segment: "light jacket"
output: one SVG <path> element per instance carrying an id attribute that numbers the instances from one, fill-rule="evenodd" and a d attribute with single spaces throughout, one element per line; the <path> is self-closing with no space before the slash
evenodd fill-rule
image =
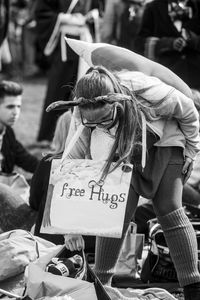
<path id="1" fill-rule="evenodd" d="M 184 155 L 194 160 L 198 151 L 200 150 L 199 141 L 199 117 L 197 109 L 195 107 L 193 100 L 189 98 L 177 90 L 161 81 L 157 78 L 148 76 L 140 72 L 125 71 L 118 73 L 121 83 L 140 95 L 139 101 L 141 101 L 146 105 L 152 107 L 155 114 L 155 120 L 151 121 L 145 121 L 145 131 L 147 126 L 161 138 L 153 145 L 160 147 L 178 146 L 184 148 Z M 70 158 L 85 158 L 89 147 L 92 143 L 92 138 L 90 130 L 85 127 L 81 132 L 80 137 L 71 150 L 67 157 Z M 78 106 L 74 110 L 66 143 L 66 148 L 81 122 Z M 110 146 L 107 145 L 105 140 L 101 147 L 100 152 L 104 149 L 107 153 L 109 147 L 111 150 L 112 143 L 109 143 Z M 164 99 L 160 108 L 155 106 L 163 99 Z M 147 143 L 146 142 L 143 138 L 143 143 Z M 92 134 L 95 138 L 95 133 Z"/>

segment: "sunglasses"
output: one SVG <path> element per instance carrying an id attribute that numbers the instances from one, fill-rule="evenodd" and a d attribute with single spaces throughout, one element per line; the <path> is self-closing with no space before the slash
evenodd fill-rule
<path id="1" fill-rule="evenodd" d="M 88 122 L 88 120 L 83 117 L 82 114 L 83 113 L 80 113 L 81 117 L 81 121 L 84 126 L 89 127 L 95 127 L 100 126 L 105 127 L 103 126 L 108 126 L 114 122 L 116 115 L 116 106 L 113 110 L 112 115 L 112 117 L 106 120 L 104 120 L 100 122 Z"/>

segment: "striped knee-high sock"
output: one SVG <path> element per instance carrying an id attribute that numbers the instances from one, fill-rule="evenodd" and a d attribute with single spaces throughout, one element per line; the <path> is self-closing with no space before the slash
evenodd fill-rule
<path id="1" fill-rule="evenodd" d="M 126 209 L 123 229 L 121 238 L 116 238 L 98 237 L 96 238 L 95 257 L 95 265 L 94 270 L 96 274 L 102 283 L 102 284 L 111 285 L 112 279 L 115 272 L 115 267 L 117 263 L 126 233 L 135 210 L 138 200 L 138 196 L 135 192 L 131 183 L 128 197 Z"/>
<path id="2" fill-rule="evenodd" d="M 112 278 L 115 272 L 115 267 L 117 263 L 123 243 L 127 231 L 137 205 L 138 199 L 138 194 L 134 190 L 133 186 L 131 183 L 128 197 L 126 209 L 123 229 L 121 238 L 114 238 L 98 237 L 96 238 L 95 257 L 95 265 L 94 270 L 98 277 L 102 283 L 107 285 L 111 285 Z"/>
<path id="3" fill-rule="evenodd" d="M 158 220 L 162 227 L 170 252 L 172 259 L 176 269 L 179 282 L 180 286 L 185 286 L 196 282 L 200 282 L 200 274 L 198 270 L 198 255 L 196 235 L 193 227 L 185 213 L 183 208 L 180 208 L 164 216 L 159 216 Z"/>
<path id="4" fill-rule="evenodd" d="M 120 238 L 122 239 L 115 238 L 96 237 L 96 241 L 95 262 L 95 268 L 94 270 L 96 274 L 102 283 L 102 284 L 111 285 L 112 278 L 115 272 L 115 266 L 117 262 L 121 249 L 123 242 L 124 237 Z"/>

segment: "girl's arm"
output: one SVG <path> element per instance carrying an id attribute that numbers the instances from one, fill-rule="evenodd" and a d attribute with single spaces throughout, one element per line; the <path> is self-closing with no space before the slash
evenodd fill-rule
<path id="1" fill-rule="evenodd" d="M 140 72 L 121 72 L 120 77 L 125 84 L 130 88 L 134 88 L 135 92 L 140 95 L 144 98 L 144 104 L 145 104 L 153 108 L 155 112 L 158 117 L 170 118 L 174 118 L 177 120 L 186 140 L 185 155 L 192 159 L 196 156 L 196 154 L 199 150 L 199 115 L 197 110 L 192 99 L 188 97 L 178 90 L 168 85 L 161 81 L 156 77 L 148 76 Z"/>
<path id="2" fill-rule="evenodd" d="M 193 160 L 200 149 L 199 146 L 199 114 L 196 108 L 192 99 L 187 97 L 178 90 L 173 90 L 171 94 L 167 98 L 163 106 L 160 110 L 160 114 L 164 116 L 170 116 L 178 121 L 180 128 L 184 135 L 186 140 L 185 151 L 185 155 Z"/>
<path id="3" fill-rule="evenodd" d="M 67 158 L 72 159 L 85 158 L 90 144 L 90 131 L 89 129 L 85 127 L 78 140 L 67 157 Z M 79 112 L 79 108 L 77 107 L 75 107 L 73 112 L 71 120 L 68 134 L 65 146 L 65 150 L 75 133 L 77 129 L 81 123 L 80 113 Z"/>

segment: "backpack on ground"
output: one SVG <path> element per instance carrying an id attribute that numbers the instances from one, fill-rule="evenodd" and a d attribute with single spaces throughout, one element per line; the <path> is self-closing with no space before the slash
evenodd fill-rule
<path id="1" fill-rule="evenodd" d="M 166 242 L 163 231 L 159 223 L 155 223 L 150 229 L 149 233 L 148 244 L 149 248 L 147 257 L 143 265 L 141 272 L 141 279 L 144 283 L 151 282 L 178 282 L 177 275 L 174 265 L 171 258 L 169 249 Z"/>

